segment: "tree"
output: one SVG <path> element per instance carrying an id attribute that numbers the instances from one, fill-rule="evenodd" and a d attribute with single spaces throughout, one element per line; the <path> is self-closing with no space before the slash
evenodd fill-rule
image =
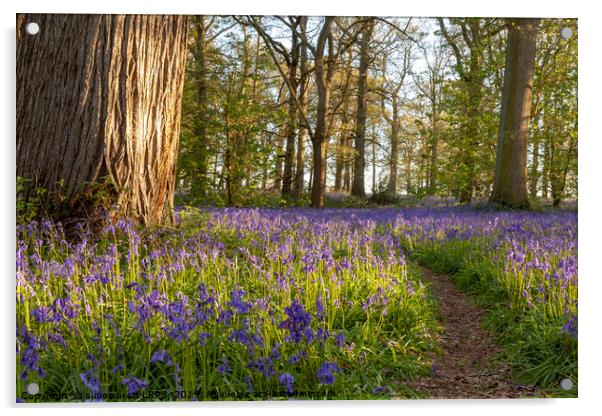
<path id="1" fill-rule="evenodd" d="M 497 24 L 496 19 L 462 18 L 464 19 L 454 18 L 448 19 L 457 30 L 452 33 L 447 27 L 443 18 L 438 18 L 440 30 L 442 35 L 450 47 L 456 60 L 455 68 L 463 87 L 465 106 L 464 112 L 460 126 L 461 144 L 458 145 L 458 168 L 456 174 L 458 178 L 458 189 L 460 203 L 468 203 L 472 200 L 475 186 L 476 167 L 478 159 L 477 152 L 482 141 L 480 117 L 482 112 L 483 86 L 486 75 L 483 64 L 486 41 L 492 37 L 501 30 L 502 26 Z"/>
<path id="2" fill-rule="evenodd" d="M 112 212 L 127 215 L 146 224 L 171 220 L 175 187 L 181 105 L 186 55 L 187 17 L 171 15 L 93 15 L 23 14 L 17 16 L 17 175 L 31 179 L 34 186 L 46 188 L 51 193 L 67 200 L 61 209 L 64 215 L 71 215 L 81 202 L 83 192 L 91 182 L 107 177 L 112 185 L 111 196 Z M 37 22 L 42 30 L 35 36 L 24 35 L 24 24 L 29 21 Z"/>
<path id="3" fill-rule="evenodd" d="M 293 196 L 296 198 L 302 198 L 304 187 L 305 143 L 307 139 L 308 128 L 302 115 L 306 113 L 308 83 L 309 73 L 307 61 L 307 44 L 301 41 L 300 50 L 300 61 L 299 68 L 300 72 L 299 91 L 299 107 L 297 113 L 297 123 L 299 126 L 299 132 L 297 146 L 296 167 Z M 301 34 L 301 39 L 307 38 L 307 16 L 301 16 L 299 23 Z"/>
<path id="4" fill-rule="evenodd" d="M 428 102 L 430 109 L 430 131 L 428 168 L 427 183 L 427 190 L 428 194 L 433 195 L 436 193 L 438 184 L 438 160 L 440 112 L 441 112 L 440 105 L 442 89 L 442 85 L 444 78 L 444 70 L 447 60 L 440 42 L 433 45 L 432 50 L 421 48 L 426 66 L 425 74 L 416 74 L 414 79 L 416 86 L 422 95 Z"/>
<path id="5" fill-rule="evenodd" d="M 495 176 L 493 190 L 489 201 L 499 204 L 521 208 L 529 208 L 527 185 L 527 143 L 533 83 L 533 76 L 539 19 L 508 19 L 508 36 L 504 76 L 504 82 L 497 151 Z"/>
<path id="6" fill-rule="evenodd" d="M 371 39 L 374 26 L 374 19 L 368 19 L 364 24 L 362 30 L 362 36 L 360 46 L 360 62 L 358 78 L 357 113 L 356 118 L 354 171 L 353 182 L 351 194 L 363 198 L 365 197 L 365 185 L 364 181 L 365 167 L 365 144 L 366 128 L 367 106 L 367 91 L 368 69 L 370 62 L 370 56 L 369 52 Z"/>

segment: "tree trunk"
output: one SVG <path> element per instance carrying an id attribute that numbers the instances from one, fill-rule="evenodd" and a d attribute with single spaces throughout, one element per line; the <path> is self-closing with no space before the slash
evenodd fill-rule
<path id="1" fill-rule="evenodd" d="M 299 83 L 299 102 L 301 107 L 297 113 L 299 121 L 299 132 L 297 145 L 296 166 L 294 190 L 294 198 L 301 198 L 304 190 L 304 183 L 305 141 L 307 140 L 308 128 L 303 121 L 302 114 L 306 112 L 308 78 L 307 57 L 307 47 L 306 43 L 302 41 L 300 47 L 300 75 L 301 79 Z M 306 35 L 307 25 L 307 16 L 301 16 L 299 22 L 300 31 L 303 39 Z"/>
<path id="2" fill-rule="evenodd" d="M 370 41 L 374 25 L 374 21 L 370 20 L 363 29 L 362 39 L 360 45 L 360 64 L 359 69 L 358 92 L 356 124 L 354 174 L 352 189 L 352 195 L 363 198 L 365 197 L 365 134 L 366 128 L 367 106 L 366 98 L 367 94 L 367 80 L 369 61 L 369 53 Z"/>
<path id="3" fill-rule="evenodd" d="M 319 82 L 317 83 L 318 89 L 317 121 L 314 136 L 312 139 L 313 149 L 313 174 L 312 197 L 312 208 L 320 208 L 324 207 L 324 198 L 326 175 L 326 133 L 328 121 L 327 118 L 327 113 L 329 105 L 330 93 L 330 89 L 328 85 L 324 86 Z"/>
<path id="4" fill-rule="evenodd" d="M 206 61 L 207 43 L 206 16 L 196 16 L 195 20 L 197 32 L 194 55 L 198 68 L 196 80 L 198 84 L 197 92 L 198 106 L 198 123 L 196 126 L 196 134 L 199 138 L 199 149 L 197 155 L 198 159 L 197 166 L 197 176 L 194 186 L 197 189 L 200 196 L 206 196 L 207 190 L 207 178 L 208 162 L 207 158 L 208 154 L 207 129 L 207 67 Z"/>
<path id="5" fill-rule="evenodd" d="M 312 136 L 313 154 L 313 168 L 311 198 L 313 208 L 323 208 L 326 177 L 326 144 L 328 125 L 328 116 L 331 82 L 333 74 L 333 63 L 330 59 L 333 53 L 332 46 L 331 29 L 335 18 L 331 16 L 327 16 L 324 20 L 317 43 L 315 50 L 314 59 L 317 96 L 316 126 Z M 325 63 L 324 54 L 328 42 L 329 63 Z"/>
<path id="6" fill-rule="evenodd" d="M 393 112 L 391 127 L 390 154 L 389 167 L 390 165 L 388 188 L 388 192 L 392 194 L 397 194 L 398 170 L 399 148 L 399 117 L 397 105 L 397 98 L 394 94 L 392 102 Z"/>
<path id="7" fill-rule="evenodd" d="M 334 191 L 339 193 L 342 189 L 342 187 L 344 160 L 344 152 L 345 132 L 342 125 L 338 135 L 338 143 L 336 147 L 335 162 L 335 176 Z M 340 123 L 344 125 L 344 122 Z"/>
<path id="8" fill-rule="evenodd" d="M 282 184 L 284 155 L 283 151 L 284 143 L 285 128 L 281 128 L 278 133 L 277 137 L 276 150 L 276 156 L 274 174 L 273 190 L 277 191 L 282 189 Z"/>
<path id="9" fill-rule="evenodd" d="M 371 154 L 372 158 L 371 162 L 372 172 L 372 194 L 373 196 L 376 192 L 377 183 L 376 162 L 376 139 L 375 126 L 374 124 L 372 129 L 371 146 Z"/>
<path id="10" fill-rule="evenodd" d="M 490 201 L 503 205 L 521 208 L 527 208 L 529 204 L 527 189 L 527 148 L 528 131 L 532 93 L 534 64 L 536 48 L 537 30 L 539 19 L 509 19 L 508 37 L 506 53 L 503 90 L 494 185 Z"/>
<path id="11" fill-rule="evenodd" d="M 288 68 L 288 77 L 290 88 L 288 102 L 288 116 L 287 129 L 286 148 L 284 162 L 284 168 L 282 182 L 282 196 L 286 198 L 291 197 L 293 190 L 293 178 L 295 158 L 295 144 L 297 125 L 297 105 L 295 101 L 295 96 L 297 89 L 297 69 L 299 61 L 300 50 L 299 40 L 294 30 L 292 36 L 291 56 Z"/>
<path id="12" fill-rule="evenodd" d="M 429 183 L 429 195 L 435 195 L 437 188 L 437 179 L 438 173 L 437 169 L 438 153 L 438 114 L 437 97 L 435 89 L 435 82 L 432 81 L 431 101 L 432 105 L 432 132 L 431 139 L 430 160 Z"/>
<path id="13" fill-rule="evenodd" d="M 110 201 L 113 214 L 127 215 L 146 224 L 173 220 L 173 199 L 175 187 L 182 93 L 185 69 L 187 17 L 170 15 L 79 15 L 33 14 L 17 16 L 17 52 L 16 57 L 17 79 L 17 176 L 33 179 L 33 186 L 44 187 L 52 194 L 60 191 L 72 207 L 81 206 L 82 190 L 89 183 L 107 176 L 115 188 Z M 40 31 L 36 36 L 24 35 L 24 24 L 30 21 L 40 24 Z"/>
<path id="14" fill-rule="evenodd" d="M 532 162 L 529 177 L 529 193 L 531 198 L 535 199 L 537 196 L 537 188 L 539 177 L 539 148 L 540 144 L 539 135 L 533 135 L 533 145 Z"/>

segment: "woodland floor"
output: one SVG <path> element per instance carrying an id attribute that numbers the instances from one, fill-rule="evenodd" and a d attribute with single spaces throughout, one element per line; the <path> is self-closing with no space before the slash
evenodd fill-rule
<path id="1" fill-rule="evenodd" d="M 455 287 L 448 276 L 437 274 L 422 268 L 425 277 L 431 284 L 433 294 L 438 304 L 439 319 L 443 329 L 439 335 L 438 345 L 444 350 L 442 354 L 432 353 L 433 370 L 431 374 L 408 382 L 408 386 L 424 397 L 436 399 L 489 398 L 514 398 L 534 396 L 536 391 L 530 386 L 520 386 L 513 383 L 509 368 L 496 358 L 502 350 L 495 343 L 491 335 L 482 326 L 482 318 L 486 311 L 475 306 L 469 297 Z"/>

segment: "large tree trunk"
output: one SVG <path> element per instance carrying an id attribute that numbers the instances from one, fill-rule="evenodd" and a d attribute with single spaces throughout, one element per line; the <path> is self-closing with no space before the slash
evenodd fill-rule
<path id="1" fill-rule="evenodd" d="M 31 14 L 17 16 L 17 176 L 33 179 L 33 186 L 45 187 L 52 194 L 60 191 L 69 202 L 81 200 L 83 188 L 89 183 L 108 176 L 114 187 L 111 202 L 115 213 L 126 215 L 145 223 L 155 223 L 171 220 L 175 186 L 182 93 L 185 69 L 187 20 L 186 16 L 89 15 Z M 40 32 L 34 36 L 24 34 L 24 24 L 30 21 L 40 24 Z"/>
<path id="2" fill-rule="evenodd" d="M 370 41 L 374 25 L 374 21 L 370 20 L 363 29 L 362 38 L 360 45 L 360 63 L 359 70 L 358 91 L 355 144 L 354 176 L 351 194 L 362 198 L 365 197 L 365 138 L 367 111 L 367 80 L 369 61 L 369 53 Z"/>
<path id="3" fill-rule="evenodd" d="M 529 207 L 527 187 L 527 144 L 533 81 L 533 74 L 536 48 L 537 30 L 539 19 L 510 19 L 508 23 L 508 41 L 506 51 L 505 69 L 497 153 L 494 185 L 490 201 L 504 205 L 522 208 Z"/>

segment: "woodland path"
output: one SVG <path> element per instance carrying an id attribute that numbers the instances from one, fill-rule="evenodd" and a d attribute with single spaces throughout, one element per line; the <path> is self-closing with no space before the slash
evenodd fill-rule
<path id="1" fill-rule="evenodd" d="M 408 386 L 426 397 L 435 399 L 488 398 L 513 398 L 534 396 L 534 389 L 529 386 L 520 386 L 513 384 L 509 368 L 501 362 L 495 360 L 496 355 L 501 352 L 489 333 L 482 327 L 482 317 L 485 311 L 475 306 L 469 297 L 456 288 L 448 276 L 437 274 L 421 267 L 425 279 L 431 283 L 432 291 L 438 305 L 439 320 L 443 328 L 436 343 L 443 348 L 443 354 L 432 353 L 432 374 L 409 381 Z"/>

